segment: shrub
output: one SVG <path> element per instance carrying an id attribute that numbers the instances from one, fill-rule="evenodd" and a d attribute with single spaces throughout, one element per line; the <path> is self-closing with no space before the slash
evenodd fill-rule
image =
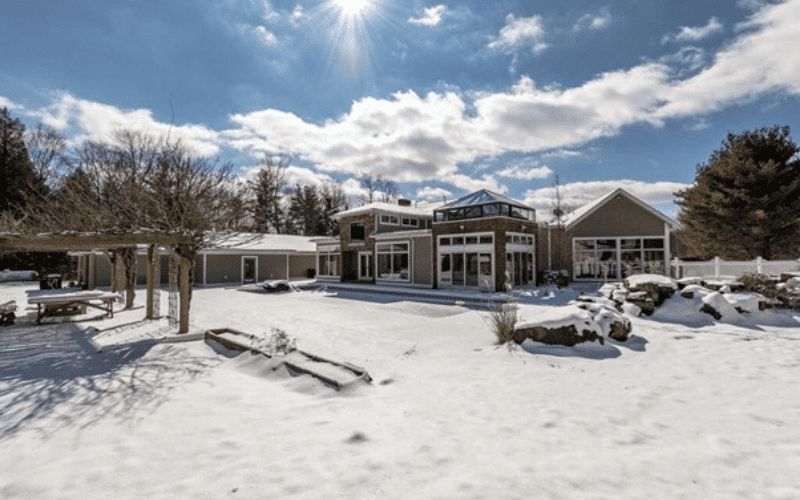
<path id="1" fill-rule="evenodd" d="M 755 273 L 748 273 L 736 279 L 744 285 L 743 291 L 759 293 L 769 299 L 773 306 L 781 308 L 791 308 L 800 309 L 800 295 L 792 289 L 783 285 L 779 288 L 777 279 L 761 274 Z"/>
<path id="2" fill-rule="evenodd" d="M 286 355 L 296 350 L 296 339 L 288 337 L 288 335 L 284 331 L 277 328 L 272 328 L 272 333 L 269 339 L 264 339 L 264 341 L 260 347 L 261 351 L 271 356 L 278 355 Z"/>
<path id="3" fill-rule="evenodd" d="M 514 333 L 517 320 L 517 307 L 516 303 L 513 299 L 509 299 L 498 308 L 491 309 L 490 321 L 489 325 L 496 336 L 498 345 L 502 345 L 514 339 Z"/>

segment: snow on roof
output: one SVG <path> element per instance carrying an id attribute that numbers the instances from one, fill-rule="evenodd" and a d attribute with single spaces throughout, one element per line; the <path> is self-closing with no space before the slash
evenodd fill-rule
<path id="1" fill-rule="evenodd" d="M 334 220 L 343 217 L 357 215 L 361 215 L 376 212 L 383 212 L 401 215 L 432 217 L 433 210 L 441 205 L 441 203 L 419 203 L 408 206 L 404 206 L 396 204 L 383 202 L 373 202 L 338 213 L 333 216 Z"/>
<path id="2" fill-rule="evenodd" d="M 586 204 L 567 214 L 562 221 L 565 227 L 570 228 L 582 220 L 617 195 L 622 195 L 644 208 L 674 227 L 678 226 L 677 222 L 659 211 L 644 201 L 622 188 L 618 188 Z"/>
<path id="3" fill-rule="evenodd" d="M 312 241 L 313 237 L 279 234 L 240 233 L 220 240 L 217 244 L 205 249 L 201 250 L 201 253 L 214 253 L 235 251 L 239 250 L 260 251 L 285 252 L 316 252 L 316 244 Z"/>

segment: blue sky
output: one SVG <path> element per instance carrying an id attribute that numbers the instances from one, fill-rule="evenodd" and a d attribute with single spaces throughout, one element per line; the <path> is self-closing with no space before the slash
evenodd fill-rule
<path id="1" fill-rule="evenodd" d="M 781 123 L 797 128 L 800 114 L 800 2 L 641 0 L 590 2 L 336 0 L 314 1 L 253 0 L 91 1 L 49 2 L 30 0 L 5 4 L 0 19 L 0 102 L 32 127 L 39 121 L 63 131 L 73 144 L 85 139 L 105 140 L 117 128 L 133 128 L 180 138 L 198 153 L 234 161 L 242 177 L 250 176 L 266 152 L 292 154 L 291 180 L 303 183 L 339 179 L 351 195 L 359 195 L 358 176 L 362 171 L 390 177 L 399 184 L 401 194 L 414 200 L 452 198 L 485 187 L 539 207 L 542 220 L 551 200 L 554 175 L 559 174 L 567 201 L 577 206 L 621 185 L 672 216 L 672 193 L 693 181 L 697 164 L 706 160 L 728 133 Z"/>

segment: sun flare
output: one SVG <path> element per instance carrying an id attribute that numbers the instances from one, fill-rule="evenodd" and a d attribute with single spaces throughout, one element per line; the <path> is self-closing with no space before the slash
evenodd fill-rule
<path id="1" fill-rule="evenodd" d="M 333 3 L 339 7 L 344 15 L 349 16 L 354 16 L 360 14 L 369 4 L 371 0 L 333 0 Z"/>

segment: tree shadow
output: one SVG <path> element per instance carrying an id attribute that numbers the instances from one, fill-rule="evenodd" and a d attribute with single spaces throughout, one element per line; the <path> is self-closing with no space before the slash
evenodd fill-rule
<path id="1" fill-rule="evenodd" d="M 171 390 L 199 376 L 220 362 L 219 358 L 190 356 L 185 347 L 172 344 L 157 344 L 151 341 L 112 347 L 97 352 L 84 331 L 73 323 L 35 326 L 25 325 L 5 327 L 0 338 L 0 416 L 0 441 L 10 438 L 24 429 L 34 430 L 46 438 L 67 427 L 82 429 L 106 418 L 121 418 L 133 423 L 154 411 L 167 400 Z"/>

